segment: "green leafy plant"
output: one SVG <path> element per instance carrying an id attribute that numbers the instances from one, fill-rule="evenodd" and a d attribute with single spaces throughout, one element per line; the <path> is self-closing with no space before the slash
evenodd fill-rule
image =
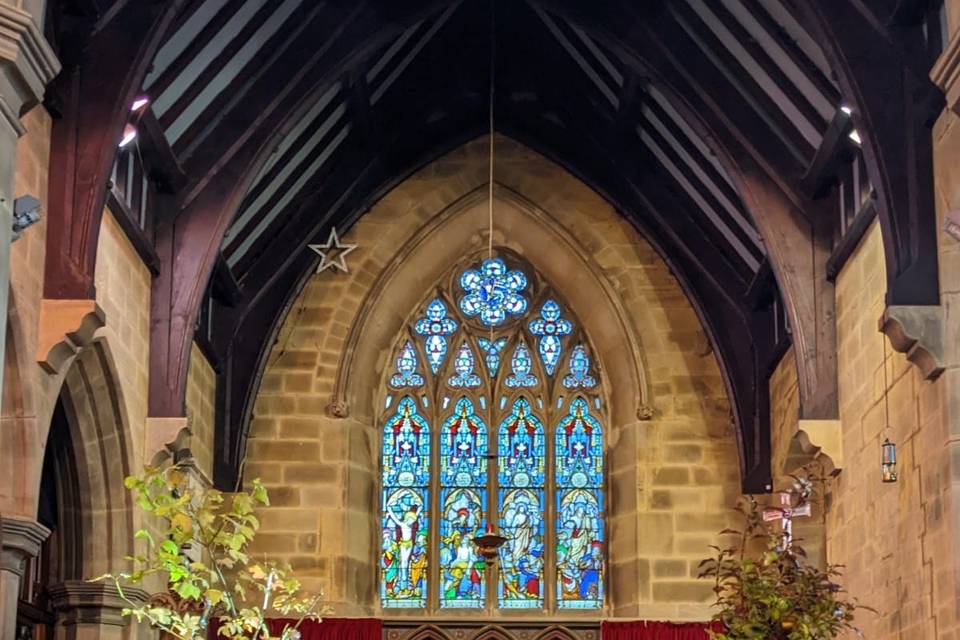
<path id="1" fill-rule="evenodd" d="M 270 638 L 267 617 L 296 618 L 296 622 L 285 627 L 279 637 L 283 640 L 296 640 L 301 622 L 306 619 L 320 619 L 320 596 L 306 597 L 300 594 L 301 586 L 285 565 L 252 559 L 248 550 L 260 526 L 255 509 L 269 504 L 268 492 L 259 480 L 254 480 L 249 491 L 228 494 L 192 483 L 182 468 L 174 466 L 165 469 L 147 468 L 139 475 L 126 478 L 125 485 L 134 495 L 135 504 L 160 526 L 157 531 L 139 530 L 135 535 L 136 555 L 126 557 L 131 567 L 129 571 L 101 576 L 95 581 L 111 581 L 128 606 L 123 613 L 181 640 L 206 638 L 208 625 L 216 617 L 219 622 L 219 634 L 228 638 L 256 640 Z M 152 582 L 165 582 L 168 589 L 142 603 L 128 597 L 129 586 Z"/>
<path id="2" fill-rule="evenodd" d="M 841 566 L 829 564 L 824 570 L 810 562 L 804 549 L 794 541 L 787 545 L 783 533 L 764 521 L 763 510 L 754 498 L 748 496 L 735 508 L 743 515 L 744 524 L 742 530 L 724 529 L 720 534 L 736 536 L 736 544 L 727 548 L 713 546 L 717 555 L 700 563 L 701 578 L 714 578 L 717 611 L 713 619 L 723 624 L 724 631 L 710 633 L 713 640 L 832 640 L 848 630 L 862 637 L 862 633 L 854 624 L 854 615 L 857 609 L 869 609 L 848 598 L 837 581 L 841 575 Z M 794 508 L 803 505 L 810 494 L 810 482 L 799 477 L 791 495 L 795 497 Z"/>

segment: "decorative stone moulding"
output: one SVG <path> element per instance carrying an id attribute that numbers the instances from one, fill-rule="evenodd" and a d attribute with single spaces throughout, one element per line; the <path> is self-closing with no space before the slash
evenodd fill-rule
<path id="1" fill-rule="evenodd" d="M 642 421 L 648 421 L 653 419 L 655 414 L 654 408 L 652 406 L 645 404 L 640 404 L 637 409 L 637 418 Z"/>
<path id="2" fill-rule="evenodd" d="M 135 587 L 124 587 L 124 595 L 127 599 L 122 598 L 112 584 L 107 583 L 79 581 L 67 581 L 49 588 L 48 592 L 53 608 L 57 613 L 58 624 L 69 626 L 80 624 L 92 624 L 112 626 L 126 626 L 130 621 L 130 617 L 122 615 L 123 609 L 130 606 L 129 601 L 142 602 L 147 600 L 149 596 L 147 592 Z"/>
<path id="3" fill-rule="evenodd" d="M 47 373 L 53 374 L 59 371 L 84 347 L 90 344 L 93 340 L 95 332 L 105 324 L 105 313 L 94 300 L 64 300 L 42 299 L 41 304 L 39 322 L 37 361 Z"/>
<path id="4" fill-rule="evenodd" d="M 960 115 L 960 32 L 956 32 L 946 46 L 930 72 L 930 79 L 943 90 L 948 107 Z"/>
<path id="5" fill-rule="evenodd" d="M 0 569 L 14 573 L 22 576 L 25 569 L 27 560 L 38 555 L 42 543 L 50 534 L 50 530 L 35 521 L 17 518 L 1 517 L 0 523 Z"/>
<path id="6" fill-rule="evenodd" d="M 8 3 L 0 3 L 0 117 L 21 136 L 24 131 L 18 117 L 24 107 L 42 100 L 46 86 L 60 70 L 60 63 L 30 14 Z"/>
<path id="7" fill-rule="evenodd" d="M 327 406 L 327 412 L 331 417 L 343 419 L 349 417 L 349 407 L 347 402 L 345 399 L 333 396 Z"/>
<path id="8" fill-rule="evenodd" d="M 180 451 L 188 447 L 189 439 L 192 435 L 188 418 L 184 417 L 147 417 L 146 424 L 145 443 L 146 449 L 144 453 L 146 459 L 151 460 L 151 464 L 155 465 L 170 457 L 174 457 Z"/>
<path id="9" fill-rule="evenodd" d="M 842 429 L 840 420 L 825 419 L 813 420 L 800 419 L 798 427 L 798 431 L 795 437 L 803 450 L 812 454 L 815 460 L 821 461 L 825 472 L 831 475 L 836 475 L 842 470 L 844 463 Z"/>
<path id="10" fill-rule="evenodd" d="M 894 305 L 886 308 L 878 323 L 878 328 L 889 338 L 894 349 L 899 352 L 906 354 L 908 361 L 917 366 L 926 380 L 934 380 L 943 372 L 945 348 L 944 339 L 944 310 L 941 305 L 919 306 L 906 306 Z"/>

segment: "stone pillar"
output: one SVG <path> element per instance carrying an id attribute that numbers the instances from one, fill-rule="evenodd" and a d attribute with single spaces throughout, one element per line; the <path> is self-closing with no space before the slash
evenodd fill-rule
<path id="1" fill-rule="evenodd" d="M 19 116 L 29 107 L 42 99 L 46 86 L 59 71 L 59 63 L 32 16 L 15 4 L 0 0 L 0 363 L 4 363 L 4 354 L 10 273 L 10 247 L 12 239 L 12 220 L 13 202 L 15 198 L 14 186 L 17 138 L 25 132 Z M 42 10 L 42 2 L 34 0 L 25 6 Z M 0 366 L 0 389 L 3 380 Z"/>
<path id="2" fill-rule="evenodd" d="M 28 560 L 38 555 L 41 543 L 49 536 L 50 531 L 38 522 L 13 518 L 0 518 L 0 640 L 16 640 L 16 614 L 21 582 Z"/>
<path id="3" fill-rule="evenodd" d="M 147 597 L 147 593 L 139 589 L 133 588 L 124 589 L 125 599 L 120 597 L 114 586 L 106 583 L 90 583 L 83 581 L 68 581 L 49 589 L 49 594 L 56 617 L 55 640 L 118 640 L 124 637 L 124 628 L 130 623 L 130 619 L 122 615 L 122 610 L 133 602 L 143 602 Z"/>

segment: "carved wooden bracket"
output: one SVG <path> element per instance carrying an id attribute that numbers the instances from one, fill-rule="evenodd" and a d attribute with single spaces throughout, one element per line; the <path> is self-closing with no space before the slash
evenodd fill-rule
<path id="1" fill-rule="evenodd" d="M 52 374 L 62 370 L 63 366 L 83 347 L 91 343 L 97 330 L 105 325 L 105 314 L 94 299 L 68 300 L 42 299 L 39 320 L 37 361 L 46 372 Z"/>
<path id="2" fill-rule="evenodd" d="M 798 427 L 798 431 L 795 438 L 805 452 L 811 453 L 815 459 L 820 459 L 824 464 L 824 469 L 831 475 L 836 475 L 842 470 L 844 463 L 842 428 L 841 421 L 828 419 L 808 420 L 800 419 Z"/>
<path id="3" fill-rule="evenodd" d="M 889 338 L 894 349 L 907 355 L 908 361 L 919 367 L 926 380 L 934 380 L 943 372 L 945 351 L 944 336 L 944 310 L 941 305 L 919 306 L 891 305 L 886 308 L 878 323 L 878 328 Z"/>

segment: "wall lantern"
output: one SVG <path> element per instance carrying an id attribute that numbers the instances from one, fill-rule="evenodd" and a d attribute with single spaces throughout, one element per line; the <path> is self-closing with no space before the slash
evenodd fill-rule
<path id="1" fill-rule="evenodd" d="M 886 437 L 882 445 L 882 462 L 881 466 L 882 476 L 883 483 L 892 483 L 897 482 L 896 459 L 896 445 Z"/>

